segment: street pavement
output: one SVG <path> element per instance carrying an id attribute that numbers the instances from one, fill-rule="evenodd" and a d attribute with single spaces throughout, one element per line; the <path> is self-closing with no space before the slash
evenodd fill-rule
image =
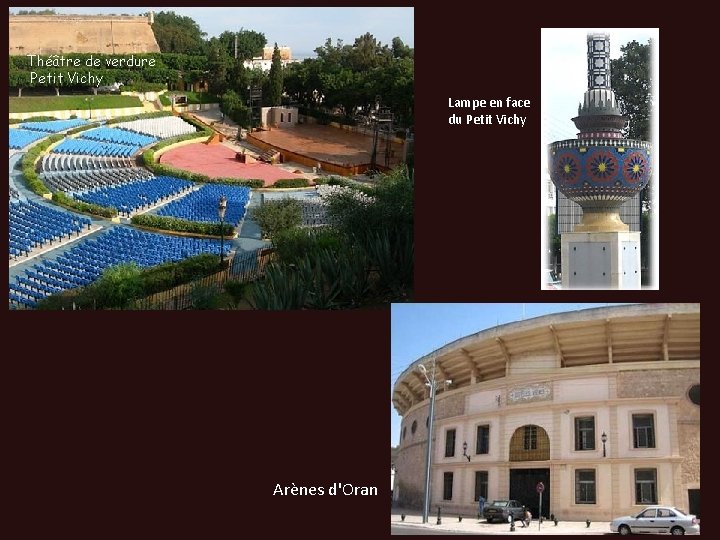
<path id="1" fill-rule="evenodd" d="M 538 527 L 538 522 L 535 518 L 528 528 L 523 528 L 520 521 L 515 521 L 515 531 L 510 531 L 510 523 L 487 523 L 486 520 L 479 521 L 476 516 L 466 516 L 460 521 L 457 515 L 446 514 L 441 516 L 441 524 L 437 525 L 437 515 L 430 515 L 427 523 L 423 524 L 421 512 L 413 511 L 405 511 L 405 520 L 402 520 L 403 509 L 393 509 L 391 515 L 391 528 L 397 531 L 397 526 L 401 525 L 403 530 L 412 529 L 418 530 L 417 534 L 425 534 L 430 531 L 442 534 L 520 534 L 571 535 L 595 535 L 610 534 L 609 522 L 591 522 L 589 528 L 585 522 L 567 522 L 559 521 L 557 527 L 552 521 L 546 520 Z M 398 534 L 411 534 L 405 531 Z"/>

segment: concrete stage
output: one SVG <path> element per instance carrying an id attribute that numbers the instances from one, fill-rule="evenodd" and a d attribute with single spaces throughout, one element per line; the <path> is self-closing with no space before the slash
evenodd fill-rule
<path id="1" fill-rule="evenodd" d="M 247 142 L 264 150 L 272 147 L 280 151 L 284 161 L 293 161 L 311 167 L 321 163 L 322 170 L 327 173 L 334 173 L 346 175 L 361 174 L 370 168 L 373 139 L 372 131 L 368 130 L 368 136 L 334 127 L 314 124 L 303 124 L 288 128 L 274 128 L 269 131 L 258 131 L 247 134 Z M 386 145 L 385 138 L 378 136 L 376 163 L 378 169 L 384 169 Z M 399 164 L 402 157 L 403 148 L 402 144 L 392 142 L 392 152 L 389 164 L 391 169 Z"/>
<path id="2" fill-rule="evenodd" d="M 169 165 L 176 168 L 207 175 L 211 177 L 226 177 L 248 179 L 263 179 L 266 186 L 272 185 L 277 179 L 300 178 L 305 178 L 305 176 L 293 173 L 276 166 L 260 162 L 249 164 L 243 164 L 235 158 L 237 150 L 221 144 L 215 144 L 207 145 L 203 143 L 197 143 L 179 147 L 168 151 L 161 156 L 160 163 Z"/>

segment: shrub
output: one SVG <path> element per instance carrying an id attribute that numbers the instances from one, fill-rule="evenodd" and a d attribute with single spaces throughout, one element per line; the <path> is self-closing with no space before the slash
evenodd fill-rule
<path id="1" fill-rule="evenodd" d="M 200 222 L 190 221 L 168 216 L 160 216 L 152 214 L 141 214 L 133 216 L 131 222 L 135 225 L 168 231 L 192 234 L 198 234 L 221 237 L 221 233 L 226 237 L 231 237 L 234 233 L 234 227 L 229 224 L 223 224 L 222 229 L 220 223 Z"/>
<path id="2" fill-rule="evenodd" d="M 275 188 L 288 188 L 307 187 L 310 185 L 308 180 L 304 178 L 291 178 L 289 179 L 281 179 L 277 180 L 274 184 L 268 187 Z"/>
<path id="3" fill-rule="evenodd" d="M 106 218 L 112 218 L 118 215 L 117 209 L 113 207 L 105 207 L 70 198 L 64 193 L 59 191 L 52 194 L 52 200 L 56 203 L 60 205 L 77 211 L 91 214 Z"/>
<path id="4" fill-rule="evenodd" d="M 300 202 L 294 199 L 286 198 L 279 201 L 270 201 L 255 209 L 253 213 L 253 218 L 261 228 L 262 236 L 267 238 L 273 237 L 281 231 L 298 226 L 302 223 L 302 208 Z"/>

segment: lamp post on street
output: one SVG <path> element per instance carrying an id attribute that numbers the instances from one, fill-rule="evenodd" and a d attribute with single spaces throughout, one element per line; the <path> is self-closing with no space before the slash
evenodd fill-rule
<path id="1" fill-rule="evenodd" d="M 428 377 L 427 370 L 424 365 L 420 364 L 419 369 L 427 381 L 425 385 L 430 387 L 430 404 L 427 442 L 425 472 L 425 487 L 423 513 L 423 524 L 428 522 L 430 499 L 430 473 L 431 463 L 432 441 L 434 418 L 434 407 L 437 384 L 435 377 L 435 363 L 433 362 L 431 378 Z"/>
<path id="2" fill-rule="evenodd" d="M 221 227 L 221 243 L 220 258 L 221 266 L 224 261 L 224 219 L 227 206 L 227 201 L 226 196 L 222 195 L 219 201 L 218 210 L 218 215 L 220 219 Z"/>
<path id="3" fill-rule="evenodd" d="M 603 432 L 601 436 L 601 440 L 603 444 L 603 457 L 606 457 L 606 446 L 607 436 L 605 432 Z"/>

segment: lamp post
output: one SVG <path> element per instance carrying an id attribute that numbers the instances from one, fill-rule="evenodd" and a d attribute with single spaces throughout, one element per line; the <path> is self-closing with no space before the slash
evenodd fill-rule
<path id="1" fill-rule="evenodd" d="M 226 196 L 222 195 L 219 201 L 218 210 L 218 215 L 220 219 L 221 227 L 221 243 L 220 258 L 221 266 L 224 261 L 224 219 L 227 206 L 227 201 Z"/>
<path id="2" fill-rule="evenodd" d="M 88 104 L 89 110 L 89 119 L 92 120 L 92 100 L 95 98 L 90 97 L 86 97 L 85 100 Z"/>
<path id="3" fill-rule="evenodd" d="M 603 444 L 603 457 L 606 457 L 606 447 L 605 445 L 607 440 L 607 436 L 605 432 L 603 432 L 601 436 L 601 440 Z"/>
<path id="4" fill-rule="evenodd" d="M 425 385 L 430 387 L 430 404 L 427 443 L 425 475 L 425 487 L 423 513 L 423 524 L 428 522 L 430 499 L 430 473 L 431 463 L 432 441 L 434 418 L 434 411 L 435 395 L 437 386 L 437 382 L 435 378 L 435 364 L 433 361 L 433 368 L 431 378 L 428 378 L 427 370 L 424 365 L 420 364 L 419 369 L 427 381 Z"/>

